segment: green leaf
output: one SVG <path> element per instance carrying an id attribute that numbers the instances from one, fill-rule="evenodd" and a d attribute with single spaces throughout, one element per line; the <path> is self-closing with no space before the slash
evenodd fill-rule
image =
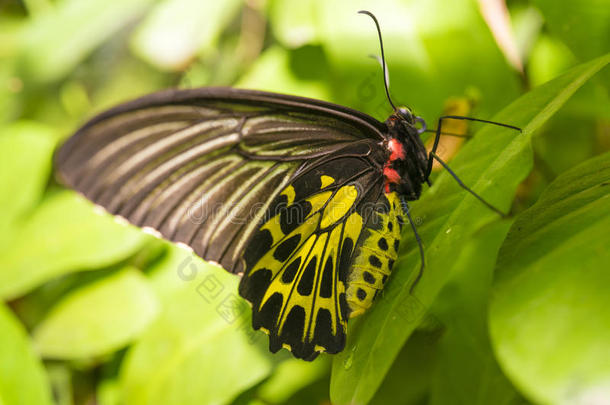
<path id="1" fill-rule="evenodd" d="M 325 4 L 317 0 L 275 0 L 270 3 L 270 17 L 269 22 L 272 26 L 275 37 L 285 45 L 289 47 L 295 48 L 300 46 L 317 42 L 319 33 L 319 27 L 317 23 L 318 11 Z"/>
<path id="2" fill-rule="evenodd" d="M 330 358 L 327 356 L 323 356 L 313 362 L 305 362 L 299 359 L 291 358 L 279 364 L 275 369 L 270 378 L 261 385 L 257 392 L 257 398 L 268 404 L 280 404 L 284 403 L 298 391 L 319 380 L 324 376 L 328 377 L 330 366 Z"/>
<path id="3" fill-rule="evenodd" d="M 426 247 L 427 269 L 413 294 L 409 294 L 409 287 L 420 264 L 415 243 L 409 229 L 405 229 L 403 248 L 408 246 L 407 252 L 403 254 L 381 298 L 364 318 L 351 323 L 346 349 L 334 358 L 331 385 L 331 398 L 335 404 L 351 403 L 359 404 L 368 402 L 379 386 L 400 349 L 432 303 L 445 282 L 463 243 L 478 229 L 497 216 L 470 195 L 460 190 L 448 173 L 444 172 L 440 175 L 431 189 L 412 205 L 411 211 L 416 223 L 423 222 L 419 230 Z M 530 138 L 532 134 L 565 103 L 568 98 L 594 74 L 610 62 L 610 54 L 581 65 L 558 78 L 525 94 L 494 117 L 496 121 L 523 127 L 523 134 L 489 125 L 477 133 L 474 139 L 465 146 L 452 162 L 452 169 L 476 192 L 505 211 L 512 201 L 516 187 L 528 174 L 532 166 Z"/>
<path id="4" fill-rule="evenodd" d="M 41 362 L 32 350 L 29 338 L 22 325 L 4 305 L 0 303 L 0 405 L 53 405 L 51 390 Z"/>
<path id="5" fill-rule="evenodd" d="M 71 368 L 69 363 L 63 362 L 51 362 L 46 365 L 46 371 L 52 388 L 55 405 L 74 405 L 73 391 L 78 382 L 73 381 L 75 374 Z"/>
<path id="6" fill-rule="evenodd" d="M 507 221 L 499 221 L 486 226 L 464 245 L 452 271 L 451 278 L 440 293 L 431 311 L 443 326 L 444 332 L 439 344 L 437 356 L 436 371 L 433 379 L 430 400 L 430 405 L 455 404 L 473 405 L 480 404 L 505 404 L 521 402 L 520 395 L 502 373 L 494 357 L 489 338 L 486 318 L 489 295 L 497 254 L 511 223 Z"/>
<path id="7" fill-rule="evenodd" d="M 264 334 L 252 331 L 249 306 L 237 294 L 238 277 L 217 267 L 205 264 L 193 255 L 174 268 L 164 269 L 167 275 L 173 274 L 183 285 L 166 292 L 166 303 L 158 319 L 130 350 L 122 366 L 120 379 L 123 390 L 124 402 L 133 405 L 147 405 L 222 404 L 230 402 L 237 395 L 265 378 L 271 372 L 271 359 L 266 346 L 267 340 Z"/>
<path id="8" fill-rule="evenodd" d="M 214 49 L 221 31 L 239 9 L 241 2 L 236 0 L 221 1 L 177 0 L 166 0 L 158 4 L 140 26 L 134 36 L 132 43 L 134 50 L 144 59 L 162 69 L 181 70 L 202 50 L 209 51 Z"/>
<path id="9" fill-rule="evenodd" d="M 122 403 L 120 395 L 121 394 L 119 382 L 114 379 L 107 379 L 102 381 L 97 385 L 96 396 L 96 400 L 98 405 L 121 405 Z"/>
<path id="10" fill-rule="evenodd" d="M 545 191 L 537 203 L 517 218 L 501 250 L 497 266 L 493 298 L 490 310 L 490 326 L 493 344 L 501 365 L 517 386 L 535 402 L 584 404 L 610 398 L 610 295 L 607 290 L 610 283 L 610 249 L 610 152 L 590 160 L 559 176 Z"/>
<path id="11" fill-rule="evenodd" d="M 107 266 L 125 258 L 131 254 L 146 240 L 147 236 L 134 227 L 116 224 L 111 215 L 103 213 L 95 213 L 92 205 L 73 192 L 63 191 L 47 197 L 33 214 L 18 224 L 18 230 L 10 243 L 0 249 L 0 297 L 7 299 L 18 297 L 52 278 L 72 272 Z"/>
<path id="12" fill-rule="evenodd" d="M 0 58 L 4 59 L 0 67 L 0 79 L 5 85 L 0 87 L 0 125 L 6 125 L 12 122 L 17 118 L 22 107 L 20 100 L 16 97 L 14 93 L 23 87 L 23 83 L 19 78 L 15 77 L 16 65 L 14 59 L 6 58 L 6 50 L 2 49 L 2 45 L 6 43 L 14 43 L 12 36 L 4 35 L 0 26 L 0 54 Z M 15 33 L 16 29 L 11 30 Z M 5 20 L 1 23 L 5 24 Z"/>
<path id="13" fill-rule="evenodd" d="M 60 79 L 66 75 L 97 47 L 144 12 L 147 5 L 152 0 L 125 0 L 109 6 L 106 0 L 65 0 L 54 4 L 55 8 L 31 20 L 24 31 L 22 54 L 26 69 L 35 79 L 43 81 L 52 81 Z"/>
<path id="14" fill-rule="evenodd" d="M 291 66 L 291 53 L 278 46 L 274 46 L 266 50 L 257 60 L 249 71 L 243 75 L 236 85 L 236 87 L 247 88 L 254 88 L 268 91 L 272 91 L 309 97 L 323 99 L 328 99 L 327 83 L 306 78 L 300 78 L 296 75 Z M 314 58 L 318 62 L 320 62 L 320 58 Z"/>
<path id="15" fill-rule="evenodd" d="M 551 36 L 542 34 L 535 43 L 531 54 L 528 61 L 528 77 L 533 86 L 542 84 L 558 76 L 567 69 L 575 64 L 575 59 L 573 55 L 563 42 Z"/>
<path id="16" fill-rule="evenodd" d="M 193 259 L 192 252 L 186 249 L 181 248 L 169 242 L 164 241 L 167 245 L 168 249 L 167 253 L 153 266 L 149 269 L 151 286 L 164 305 L 172 302 L 176 295 L 185 288 L 185 281 L 195 280 L 199 271 L 199 263 Z"/>
<path id="17" fill-rule="evenodd" d="M 4 174 L 0 178 L 0 209 L 3 213 L 0 217 L 0 238 L 8 237 L 8 228 L 15 219 L 27 212 L 37 204 L 41 197 L 48 180 L 51 168 L 51 158 L 55 142 L 55 137 L 51 128 L 35 123 L 24 121 L 20 121 L 4 128 L 0 132 L 0 173 Z"/>
<path id="18" fill-rule="evenodd" d="M 564 0 L 534 0 L 533 2 L 542 12 L 550 32 L 562 40 L 578 59 L 582 62 L 610 52 L 610 3 L 606 0 L 582 0 L 578 1 Z M 606 85 L 606 90 L 610 90 L 610 71 L 605 71 L 603 75 L 604 80 L 599 80 Z"/>
<path id="19" fill-rule="evenodd" d="M 46 358 L 65 359 L 83 359 L 108 354 L 124 346 L 138 336 L 156 316 L 158 309 L 158 302 L 146 279 L 136 268 L 126 268 L 118 273 L 72 292 L 51 309 L 47 316 L 36 328 L 33 334 L 34 341 L 39 352 Z"/>
<path id="20" fill-rule="evenodd" d="M 397 356 L 387 376 L 371 401 L 371 405 L 383 405 L 397 403 L 397 398 L 401 398 L 399 404 L 424 404 L 429 395 L 430 387 L 435 370 L 439 338 L 443 334 L 442 324 L 435 322 L 429 330 L 416 330 L 409 338 Z"/>
<path id="21" fill-rule="evenodd" d="M 610 36 L 610 8 L 607 0 L 582 0 L 578 1 L 562 0 L 534 0 L 533 2 L 542 12 L 551 32 L 561 38 L 570 49 L 582 60 L 587 60 L 601 55 L 610 51 L 610 44 L 607 40 Z"/>

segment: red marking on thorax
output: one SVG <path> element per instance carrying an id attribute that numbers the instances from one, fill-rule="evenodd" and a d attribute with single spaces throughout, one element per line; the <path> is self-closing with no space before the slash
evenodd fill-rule
<path id="1" fill-rule="evenodd" d="M 387 193 L 391 192 L 389 187 L 391 183 L 398 184 L 400 180 L 400 176 L 398 172 L 394 169 L 386 165 L 383 172 L 385 179 L 386 179 L 385 184 L 385 189 Z"/>
<path id="2" fill-rule="evenodd" d="M 388 146 L 391 153 L 389 159 L 390 161 L 399 160 L 397 159 L 404 160 L 405 158 L 405 152 L 403 146 L 401 142 L 395 139 L 391 139 L 389 142 Z"/>
<path id="3" fill-rule="evenodd" d="M 390 155 L 388 160 L 385 164 L 383 172 L 385 179 L 385 193 L 390 193 L 390 184 L 399 184 L 401 179 L 400 174 L 392 167 L 392 163 L 397 160 L 405 160 L 405 151 L 403 145 L 399 140 L 395 139 L 391 139 L 388 143 L 388 148 L 390 152 Z"/>
<path id="4" fill-rule="evenodd" d="M 384 175 L 389 183 L 398 183 L 400 180 L 400 176 L 396 170 L 388 166 L 384 166 Z"/>

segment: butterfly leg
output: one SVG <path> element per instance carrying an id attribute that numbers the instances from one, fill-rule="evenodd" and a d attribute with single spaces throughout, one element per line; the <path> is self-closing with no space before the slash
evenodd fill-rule
<path id="1" fill-rule="evenodd" d="M 432 169 L 433 161 L 436 160 L 444 167 L 458 183 L 461 187 L 471 194 L 489 208 L 500 215 L 502 217 L 506 217 L 507 215 L 485 200 L 462 182 L 455 172 L 453 172 L 445 162 L 440 158 L 436 152 L 437 150 L 442 132 L 442 123 L 443 119 L 455 119 L 466 120 L 485 123 L 509 128 L 517 130 L 521 132 L 520 128 L 510 125 L 497 122 L 462 116 L 455 116 L 449 115 L 440 117 L 437 125 L 433 147 L 429 153 L 426 179 L 428 179 Z M 430 185 L 429 180 L 428 183 Z"/>
<path id="2" fill-rule="evenodd" d="M 514 126 L 493 121 L 486 120 L 463 116 L 448 115 L 439 117 L 437 127 L 435 133 L 435 137 L 433 146 L 429 155 L 428 161 L 428 165 L 426 175 L 426 179 L 431 174 L 434 157 L 435 152 L 436 153 L 440 140 L 442 123 L 443 119 L 450 119 L 465 120 L 490 124 L 508 128 L 516 130 L 520 132 L 522 131 L 521 128 Z"/>
<path id="3" fill-rule="evenodd" d="M 449 167 L 436 153 L 430 152 L 431 157 L 437 160 L 443 167 L 456 181 L 460 186 L 472 195 L 489 208 L 497 213 L 502 217 L 506 217 L 507 215 L 495 207 L 480 196 L 462 182 L 461 180 Z"/>
<path id="4" fill-rule="evenodd" d="M 410 293 L 412 293 L 415 287 L 418 283 L 422 276 L 425 266 L 425 261 L 424 250 L 422 242 L 419 234 L 418 234 L 416 226 L 410 214 L 410 209 L 408 203 L 402 196 L 400 200 L 401 202 L 402 208 L 405 213 L 406 214 L 417 242 L 420 254 L 420 268 L 416 278 L 410 288 Z"/>

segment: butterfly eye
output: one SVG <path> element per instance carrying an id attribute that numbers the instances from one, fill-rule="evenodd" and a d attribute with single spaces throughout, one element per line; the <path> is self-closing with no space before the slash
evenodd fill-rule
<path id="1" fill-rule="evenodd" d="M 400 107 L 397 109 L 400 116 L 404 119 L 410 124 L 413 124 L 413 115 L 410 110 L 406 107 Z"/>

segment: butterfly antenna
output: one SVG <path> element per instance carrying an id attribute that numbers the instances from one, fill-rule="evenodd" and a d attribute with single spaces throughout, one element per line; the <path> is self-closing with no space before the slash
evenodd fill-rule
<path id="1" fill-rule="evenodd" d="M 389 91 L 389 83 L 387 71 L 387 66 L 385 60 L 385 56 L 383 43 L 382 36 L 379 23 L 376 17 L 370 12 L 365 10 L 360 10 L 358 13 L 367 15 L 372 18 L 376 26 L 378 34 L 380 44 L 381 52 L 381 62 L 383 70 L 384 82 L 384 86 L 387 98 L 390 104 L 395 111 L 397 109 L 391 99 Z"/>
<path id="2" fill-rule="evenodd" d="M 385 63 L 378 55 L 374 55 L 370 54 L 372 55 L 367 55 L 371 58 L 374 59 L 379 63 L 382 68 L 385 68 L 386 75 L 385 73 L 384 78 L 387 83 L 387 84 L 389 88 L 390 83 L 389 74 L 385 65 Z"/>
<path id="3" fill-rule="evenodd" d="M 472 138 L 472 135 L 468 134 L 460 134 L 449 132 L 444 132 L 444 131 L 440 134 L 442 135 L 451 136 L 461 138 Z M 436 133 L 436 129 L 425 129 L 421 131 L 423 132 L 432 133 Z"/>

